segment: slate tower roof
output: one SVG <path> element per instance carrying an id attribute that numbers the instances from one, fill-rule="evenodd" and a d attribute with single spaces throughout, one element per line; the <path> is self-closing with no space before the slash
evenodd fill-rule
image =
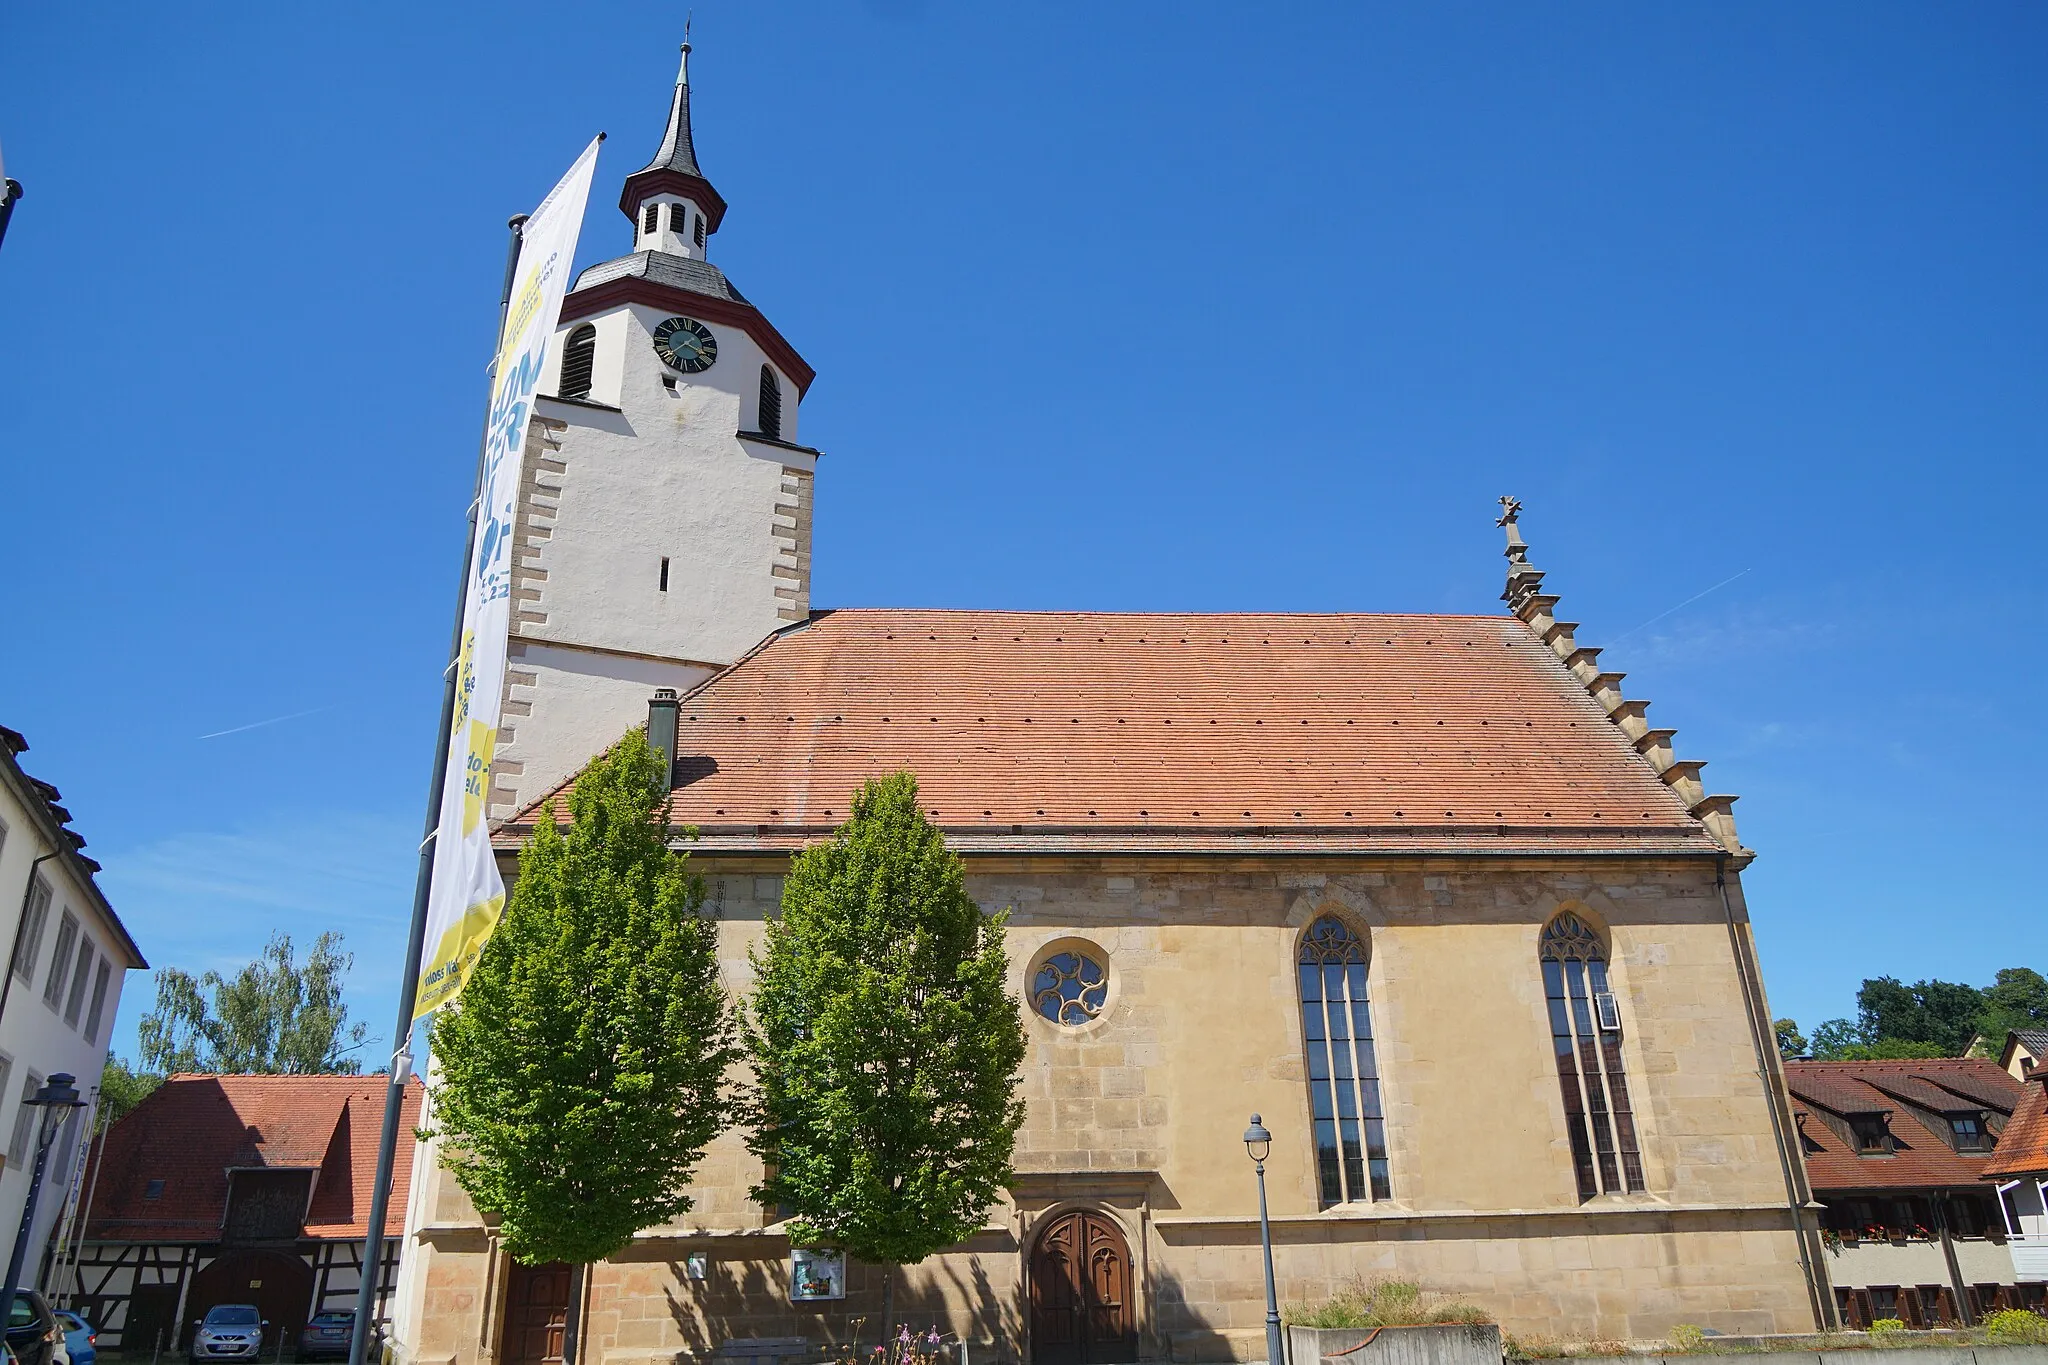
<path id="1" fill-rule="evenodd" d="M 662 141 L 652 160 L 625 180 L 619 205 L 628 218 L 636 218 L 641 204 L 652 195 L 666 190 L 693 200 L 705 214 L 710 232 L 716 232 L 728 206 L 699 167 L 694 148 L 687 66 L 691 45 L 686 41 L 681 46 L 681 62 Z"/>

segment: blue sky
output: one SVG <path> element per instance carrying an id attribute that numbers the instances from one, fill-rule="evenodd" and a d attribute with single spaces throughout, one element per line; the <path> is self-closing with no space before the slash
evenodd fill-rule
<path id="1" fill-rule="evenodd" d="M 868 4 L 698 4 L 693 68 L 700 159 L 733 207 L 712 255 L 818 369 L 803 436 L 823 448 L 815 563 L 818 604 L 1111 609 L 1496 610 L 1502 570 L 1493 499 L 1520 495 L 1533 558 L 1591 643 L 1738 807 L 1772 1006 L 1807 1023 L 1850 1010 L 1857 981 L 1880 972 L 1984 982 L 2002 965 L 2045 967 L 2037 875 L 2043 450 L 2048 9 L 2020 4 L 953 5 L 881 0 Z M 503 3 L 488 6 L 10 7 L 0 19 L 0 149 L 27 191 L 0 255 L 0 420 L 10 582 L 0 720 L 30 735 L 29 769 L 61 786 L 121 911 L 155 963 L 197 970 L 246 961 L 271 928 L 347 933 L 358 1013 L 388 1033 L 508 214 L 530 209 L 594 131 L 609 131 L 580 259 L 628 248 L 616 187 L 657 144 L 683 8 Z M 126 1052 L 150 987 L 135 978 L 116 1039 Z"/>

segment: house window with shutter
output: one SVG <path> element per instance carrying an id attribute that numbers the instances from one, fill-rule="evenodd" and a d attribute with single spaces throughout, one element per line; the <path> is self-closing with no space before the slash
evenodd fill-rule
<path id="1" fill-rule="evenodd" d="M 1609 987 L 1605 947 L 1596 933 L 1575 914 L 1561 913 L 1546 926 L 1540 940 L 1539 956 L 1570 1145 L 1580 1197 L 1588 1200 L 1601 1193 L 1642 1192 L 1645 1183 L 1623 1066 L 1619 1008 Z"/>
<path id="2" fill-rule="evenodd" d="M 1364 941 L 1339 919 L 1327 915 L 1311 924 L 1298 955 L 1298 976 L 1311 1104 L 1312 1130 L 1320 1205 L 1326 1207 L 1349 1202 L 1385 1201 L 1391 1198 L 1389 1161 L 1367 988 L 1367 955 Z"/>
<path id="3" fill-rule="evenodd" d="M 43 994 L 44 1002 L 54 1010 L 59 1008 L 71 964 L 71 958 L 79 932 L 79 922 L 75 916 L 67 912 L 62 917 L 60 928 L 50 966 L 46 977 Z"/>
<path id="4" fill-rule="evenodd" d="M 596 338 L 596 330 L 593 324 L 583 324 L 570 332 L 565 346 L 558 393 L 562 398 L 586 398 L 591 390 Z"/>
<path id="5" fill-rule="evenodd" d="M 771 366 L 763 364 L 760 370 L 758 416 L 757 430 L 763 435 L 773 439 L 781 440 L 781 395 L 778 380 Z"/>

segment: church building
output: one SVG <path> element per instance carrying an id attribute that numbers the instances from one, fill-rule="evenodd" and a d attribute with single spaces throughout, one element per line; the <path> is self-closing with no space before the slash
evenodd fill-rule
<path id="1" fill-rule="evenodd" d="M 863 779 L 909 768 L 985 909 L 1008 909 L 1013 982 L 1030 1040 L 1015 1177 L 979 1234 L 901 1275 L 898 1316 L 961 1338 L 972 1360 L 1042 1365 L 1264 1358 L 1258 1190 L 1241 1135 L 1262 1114 L 1281 1300 L 1319 1299 L 1359 1278 L 1398 1277 L 1481 1304 L 1511 1333 L 1576 1340 L 1657 1339 L 1683 1323 L 1727 1333 L 1811 1331 L 1834 1311 L 1750 928 L 1731 797 L 1717 796 L 1558 611 L 1505 499 L 1506 611 L 1485 615 L 815 610 L 810 600 L 810 535 L 818 457 L 798 428 L 811 367 L 707 257 L 727 207 L 696 161 L 685 72 L 655 158 L 624 184 L 634 252 L 583 272 L 568 296 L 528 455 L 519 515 L 506 729 L 491 796 L 504 868 L 584 762 L 638 724 L 671 754 L 674 817 L 720 926 L 725 985 L 739 999 L 792 853 L 831 834 Z M 776 1211 L 749 1200 L 760 1167 L 735 1132 L 716 1140 L 696 1174 L 693 1211 L 592 1270 L 574 1306 L 565 1268 L 518 1266 L 430 1151 L 414 1163 L 394 1340 L 416 1365 L 533 1365 L 559 1356 L 564 1316 L 580 1315 L 584 1363 L 663 1365 L 748 1337 L 844 1342 L 880 1321 L 881 1273 L 790 1242 Z"/>

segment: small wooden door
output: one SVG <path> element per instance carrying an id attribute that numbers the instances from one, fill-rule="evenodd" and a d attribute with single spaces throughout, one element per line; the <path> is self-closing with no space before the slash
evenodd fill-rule
<path id="1" fill-rule="evenodd" d="M 1033 1365 L 1116 1365 L 1137 1360 L 1132 1261 L 1127 1243 L 1115 1222 L 1100 1214 L 1076 1210 L 1054 1219 L 1040 1236 L 1030 1262 L 1031 1331 Z"/>
<path id="2" fill-rule="evenodd" d="M 507 1284 L 503 1354 L 506 1365 L 562 1365 L 565 1330 L 571 1291 L 571 1269 L 563 1262 L 529 1266 L 514 1263 Z"/>

